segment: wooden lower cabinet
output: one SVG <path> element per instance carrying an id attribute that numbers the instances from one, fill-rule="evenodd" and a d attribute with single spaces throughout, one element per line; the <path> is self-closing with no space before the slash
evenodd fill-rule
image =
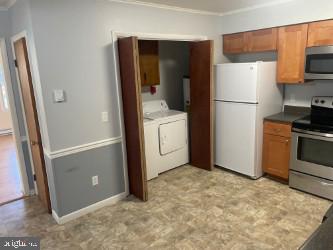
<path id="1" fill-rule="evenodd" d="M 283 136 L 270 133 L 265 133 L 264 130 L 263 151 L 263 159 L 262 163 L 263 171 L 268 174 L 288 181 L 289 175 L 290 150 L 291 138 Z"/>

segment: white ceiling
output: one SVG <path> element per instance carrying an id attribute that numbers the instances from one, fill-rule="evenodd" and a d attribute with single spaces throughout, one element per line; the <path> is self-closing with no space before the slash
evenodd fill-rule
<path id="1" fill-rule="evenodd" d="M 254 9 L 266 6 L 280 4 L 285 2 L 294 1 L 292 0 L 118 0 L 118 1 L 135 3 L 140 4 L 147 4 L 152 6 L 161 7 L 178 8 L 196 11 L 201 12 L 205 12 L 213 14 L 221 14 L 219 15 L 244 11 L 251 9 Z"/>
<path id="2" fill-rule="evenodd" d="M 0 0 L 0 9 L 7 9 L 14 4 L 16 0 Z"/>

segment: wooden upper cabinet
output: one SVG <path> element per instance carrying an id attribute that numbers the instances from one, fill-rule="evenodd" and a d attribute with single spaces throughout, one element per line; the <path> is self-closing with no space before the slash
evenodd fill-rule
<path id="1" fill-rule="evenodd" d="M 141 84 L 144 86 L 160 85 L 159 59 L 159 50 L 158 41 L 140 40 L 138 41 L 139 47 L 139 58 L 140 70 Z"/>
<path id="2" fill-rule="evenodd" d="M 223 52 L 226 54 L 236 54 L 250 52 L 256 52 L 273 51 L 277 49 L 277 28 L 268 28 L 270 29 L 265 29 L 253 31 L 239 33 L 227 35 L 223 35 Z"/>
<path id="3" fill-rule="evenodd" d="M 324 21 L 314 22 L 309 24 L 308 39 L 307 47 L 319 46 L 332 45 L 333 45 L 333 20 L 326 20 L 328 21 Z"/>
<path id="4" fill-rule="evenodd" d="M 305 50 L 307 42 L 308 24 L 301 24 L 299 25 L 295 25 L 278 28 L 278 58 L 277 83 L 304 83 L 305 54 Z"/>
<path id="5" fill-rule="evenodd" d="M 245 33 L 235 33 L 237 34 L 233 34 L 223 35 L 223 52 L 226 54 L 234 54 L 247 52 L 247 45 Z"/>
<path id="6" fill-rule="evenodd" d="M 267 29 L 264 29 L 255 31 L 245 32 L 246 36 L 247 46 L 248 52 L 256 52 L 271 51 L 275 51 L 277 48 L 277 28 L 271 28 Z"/>

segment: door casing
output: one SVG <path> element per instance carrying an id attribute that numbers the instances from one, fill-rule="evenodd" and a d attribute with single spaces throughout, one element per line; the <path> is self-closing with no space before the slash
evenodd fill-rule
<path id="1" fill-rule="evenodd" d="M 112 44 L 114 65 L 115 79 L 114 79 L 116 83 L 118 96 L 118 101 L 117 99 L 119 109 L 118 115 L 120 119 L 121 134 L 122 142 L 123 159 L 124 165 L 125 192 L 128 196 L 129 192 L 129 181 L 128 174 L 127 157 L 127 153 L 126 142 L 124 141 L 125 129 L 124 118 L 122 104 L 122 98 L 121 81 L 120 74 L 119 57 L 117 44 L 118 38 L 129 37 L 134 36 L 141 40 L 158 40 L 177 41 L 192 42 L 209 40 L 207 36 L 186 35 L 178 34 L 167 34 L 149 33 L 131 32 L 111 31 Z"/>

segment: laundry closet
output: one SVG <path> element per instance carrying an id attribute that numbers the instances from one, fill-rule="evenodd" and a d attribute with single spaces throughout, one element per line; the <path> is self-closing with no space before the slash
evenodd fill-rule
<path id="1" fill-rule="evenodd" d="M 212 171 L 213 165 L 213 60 L 213 42 L 209 40 L 191 41 L 152 39 L 133 37 L 122 37 L 117 40 L 119 60 L 119 68 L 122 96 L 126 143 L 128 176 L 130 193 L 144 201 L 148 200 L 148 191 L 147 182 L 164 172 L 188 163 L 192 166 Z"/>
<path id="2" fill-rule="evenodd" d="M 147 178 L 148 181 L 167 171 L 189 163 L 189 130 L 190 126 L 188 117 L 189 105 L 189 100 L 185 101 L 184 94 L 189 92 L 188 78 L 189 72 L 189 46 L 188 42 L 174 41 L 163 41 L 139 40 L 139 53 L 141 84 L 144 132 L 146 166 Z"/>

